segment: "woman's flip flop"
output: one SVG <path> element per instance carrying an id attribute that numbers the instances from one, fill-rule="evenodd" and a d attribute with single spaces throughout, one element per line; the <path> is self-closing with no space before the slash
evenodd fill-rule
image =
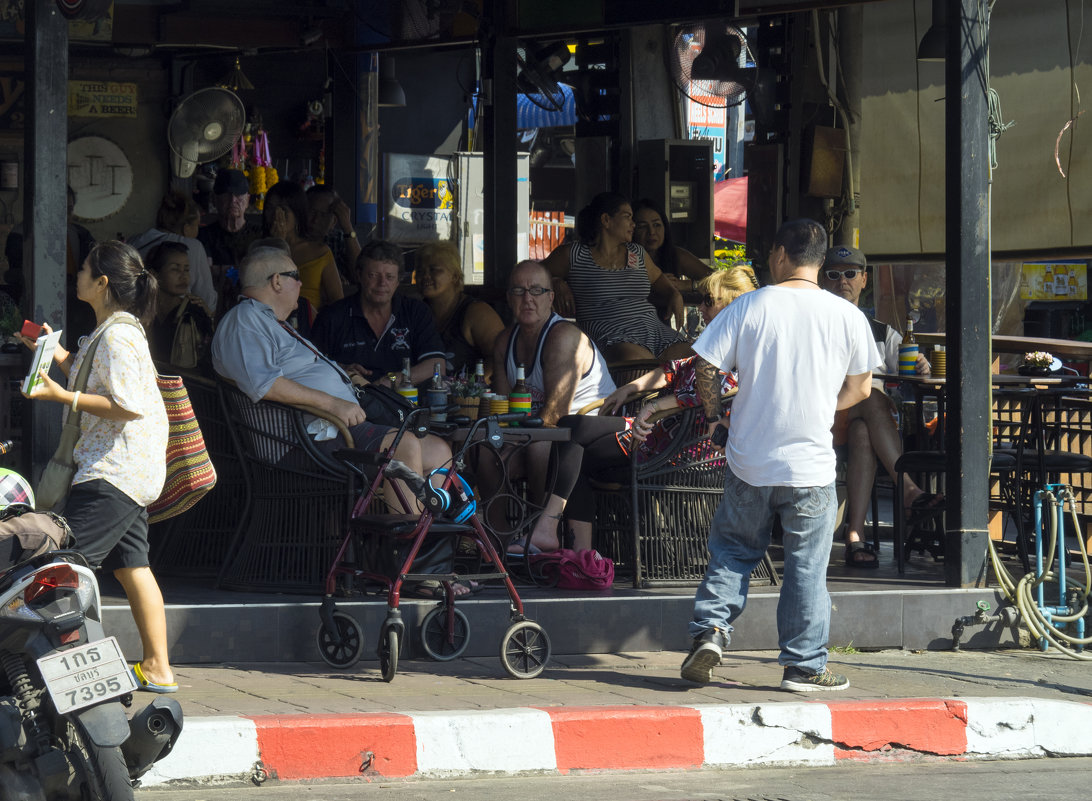
<path id="1" fill-rule="evenodd" d="M 138 689 L 145 691 L 161 694 L 174 693 L 179 689 L 177 683 L 161 684 L 150 681 L 144 674 L 141 663 L 138 662 L 132 666 L 131 672 L 138 685 Z"/>

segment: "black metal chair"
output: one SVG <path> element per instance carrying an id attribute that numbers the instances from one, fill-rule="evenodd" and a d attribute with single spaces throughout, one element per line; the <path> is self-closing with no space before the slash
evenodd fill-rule
<path id="1" fill-rule="evenodd" d="M 698 408 L 686 408 L 660 414 L 675 420 L 670 446 L 641 463 L 632 457 L 629 482 L 596 486 L 596 516 L 597 540 L 601 551 L 615 560 L 616 571 L 632 574 L 634 587 L 695 585 L 703 579 L 708 562 L 707 545 L 710 525 L 724 490 L 726 460 L 705 436 L 706 426 Z M 768 554 L 751 575 L 752 584 L 777 586 L 779 579 Z"/>
<path id="2" fill-rule="evenodd" d="M 192 508 L 177 516 L 152 527 L 150 538 L 153 550 L 152 564 L 157 575 L 203 578 L 213 578 L 218 575 L 241 523 L 245 518 L 249 497 L 246 476 L 235 446 L 216 382 L 205 375 L 165 367 L 163 372 L 181 373 L 209 453 L 217 472 L 217 482 L 214 488 Z"/>
<path id="3" fill-rule="evenodd" d="M 343 464 L 316 446 L 306 427 L 311 418 L 325 416 L 320 410 L 296 408 L 268 401 L 256 403 L 227 381 L 219 382 L 228 419 L 240 459 L 244 465 L 249 485 L 249 504 L 242 523 L 217 579 L 219 587 L 240 590 L 321 594 L 325 577 L 347 530 L 354 496 L 354 478 Z M 341 440 L 352 447 L 351 436 L 338 421 L 331 420 L 339 429 Z"/>

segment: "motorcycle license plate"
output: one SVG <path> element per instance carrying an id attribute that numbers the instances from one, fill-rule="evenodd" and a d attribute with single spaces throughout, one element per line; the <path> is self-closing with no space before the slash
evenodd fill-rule
<path id="1" fill-rule="evenodd" d="M 106 639 L 45 656 L 37 661 L 41 674 L 58 712 L 62 714 L 77 710 L 89 705 L 123 695 L 137 689 L 135 680 L 115 638 L 111 636 Z"/>

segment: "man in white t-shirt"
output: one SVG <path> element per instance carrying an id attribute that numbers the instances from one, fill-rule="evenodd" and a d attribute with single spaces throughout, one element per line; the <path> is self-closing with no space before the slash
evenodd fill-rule
<path id="1" fill-rule="evenodd" d="M 688 631 L 695 641 L 680 670 L 683 679 L 707 684 L 728 643 L 733 621 L 745 608 L 749 576 L 767 551 L 775 515 L 782 521 L 785 567 L 777 614 L 783 689 L 798 692 L 846 689 L 849 681 L 826 668 L 831 603 L 825 584 L 836 513 L 835 460 L 831 431 L 836 409 L 848 408 L 869 396 L 872 368 L 879 360 L 867 320 L 853 305 L 819 288 L 817 278 L 827 249 L 826 231 L 816 222 L 804 219 L 787 222 L 778 230 L 768 261 L 774 285 L 743 295 L 721 312 L 697 339 L 697 385 L 714 440 L 727 429 L 725 491 L 710 528 L 708 569 L 696 596 L 694 615 Z M 721 415 L 718 370 L 736 370 L 739 385 L 731 410 L 731 427 Z"/>

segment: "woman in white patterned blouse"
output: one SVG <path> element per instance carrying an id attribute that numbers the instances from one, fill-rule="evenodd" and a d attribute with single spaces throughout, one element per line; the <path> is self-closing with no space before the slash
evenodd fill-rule
<path id="1" fill-rule="evenodd" d="M 42 382 L 29 394 L 32 399 L 57 401 L 81 413 L 79 438 L 73 452 L 77 470 L 62 510 L 75 536 L 75 546 L 94 568 L 101 565 L 112 570 L 126 592 L 143 647 L 143 659 L 132 668 L 140 689 L 163 693 L 177 691 L 167 652 L 164 600 L 149 564 L 147 506 L 158 498 L 164 481 L 168 422 L 145 335 L 139 323 L 155 312 L 157 280 L 146 270 L 135 248 L 113 240 L 95 246 L 77 273 L 77 296 L 94 310 L 97 326 L 92 334 L 84 338 L 75 354 L 58 345 L 53 357 L 73 387 L 91 341 L 99 339 L 87 383 L 82 392 L 63 387 L 41 370 Z"/>

